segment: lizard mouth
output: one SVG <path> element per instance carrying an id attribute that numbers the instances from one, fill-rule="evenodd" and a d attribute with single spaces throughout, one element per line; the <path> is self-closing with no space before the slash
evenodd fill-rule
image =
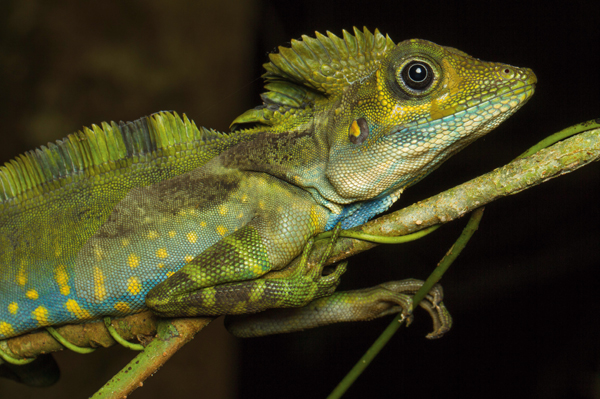
<path id="1" fill-rule="evenodd" d="M 518 110 L 532 97 L 535 87 L 535 83 L 531 83 L 478 102 L 471 102 L 471 104 L 465 104 L 463 109 L 458 109 L 450 115 L 434 119 L 430 117 L 420 119 L 411 123 L 399 126 L 392 134 L 400 137 L 404 133 L 413 134 L 418 141 L 424 140 L 428 136 L 438 134 L 430 131 L 441 125 L 448 125 L 442 129 L 448 131 L 460 131 L 460 136 L 455 139 L 470 137 L 469 142 L 478 138 L 487 133 Z"/>
<path id="2" fill-rule="evenodd" d="M 410 164 L 412 170 L 408 171 L 404 167 L 403 172 L 407 179 L 400 179 L 394 188 L 411 185 L 423 178 L 427 173 L 441 165 L 444 161 L 464 148 L 472 142 L 490 132 L 524 105 L 534 93 L 535 83 L 531 83 L 500 94 L 469 106 L 451 115 L 433 120 L 423 118 L 410 124 L 402 126 L 387 138 L 393 142 L 393 147 L 398 149 L 395 153 L 396 157 L 389 163 L 396 163 L 400 157 L 406 164 Z"/>
<path id="3" fill-rule="evenodd" d="M 489 110 L 493 109 L 500 109 L 501 112 L 488 118 L 483 120 L 472 133 L 474 139 L 478 138 L 492 130 L 505 120 L 511 116 L 525 104 L 533 95 L 535 88 L 535 82 L 527 85 L 508 91 L 478 104 L 472 106 L 464 110 L 468 113 L 473 110 L 485 109 Z M 492 103 L 500 104 L 497 108 Z M 508 106 L 508 109 L 502 109 Z"/>

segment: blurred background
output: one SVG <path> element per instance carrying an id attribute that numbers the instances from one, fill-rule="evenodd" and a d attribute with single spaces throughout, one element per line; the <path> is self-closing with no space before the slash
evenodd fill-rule
<path id="1" fill-rule="evenodd" d="M 600 6 L 598 2 L 551 3 L 524 1 L 483 2 L 258 0 L 183 1 L 75 1 L 5 0 L 0 3 L 0 162 L 94 123 L 134 119 L 161 110 L 177 110 L 202 125 L 225 131 L 236 116 L 260 103 L 262 65 L 270 52 L 303 34 L 330 31 L 338 35 L 354 26 L 378 28 L 396 41 L 418 37 L 460 49 L 478 58 L 532 68 L 540 81 L 534 98 L 519 112 L 486 138 L 479 140 L 402 196 L 395 208 L 406 206 L 505 164 L 545 136 L 573 124 L 600 117 Z M 444 278 L 445 302 L 456 320 L 452 331 L 437 342 L 424 339 L 431 326 L 427 314 L 418 311 L 413 326 L 401 330 L 345 397 L 498 398 L 600 398 L 600 295 L 600 172 L 598 163 L 488 206 L 478 233 Z M 246 340 L 232 338 L 217 320 L 131 396 L 135 398 L 257 398 L 325 398 L 392 319 L 388 318 L 367 323 L 339 325 L 294 334 Z M 352 289 L 410 277 L 426 278 L 463 229 L 466 220 L 454 222 L 416 243 L 380 247 L 352 258 L 340 289 Z M 135 355 L 117 347 L 82 356 L 67 352 L 55 354 L 63 373 L 61 381 L 50 389 L 32 389 L 0 380 L 0 398 L 82 398 L 93 394 Z"/>

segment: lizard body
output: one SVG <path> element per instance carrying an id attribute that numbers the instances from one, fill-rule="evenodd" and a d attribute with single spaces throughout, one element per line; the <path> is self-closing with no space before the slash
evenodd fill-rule
<path id="1" fill-rule="evenodd" d="M 12 337 L 44 326 L 82 322 L 108 315 L 121 316 L 149 309 L 166 317 L 252 313 L 272 308 L 301 307 L 314 300 L 328 301 L 343 270 L 340 266 L 328 277 L 302 267 L 277 279 L 260 279 L 268 272 L 282 269 L 302 251 L 310 237 L 339 225 L 349 229 L 390 208 L 404 189 L 420 180 L 452 155 L 502 122 L 530 98 L 537 80 L 530 69 L 480 61 L 454 49 L 415 39 L 395 44 L 388 36 L 355 29 L 354 35 L 305 37 L 274 54 L 266 65 L 264 104 L 237 117 L 229 135 L 198 127 L 193 122 L 166 111 L 126 124 L 102 124 L 20 157 L 0 168 L 0 338 Z M 386 296 L 400 295 L 402 289 L 390 283 Z M 370 312 L 355 319 L 378 317 L 386 312 Z M 346 301 L 365 300 L 360 292 Z M 344 318 L 331 316 L 330 323 Z"/>

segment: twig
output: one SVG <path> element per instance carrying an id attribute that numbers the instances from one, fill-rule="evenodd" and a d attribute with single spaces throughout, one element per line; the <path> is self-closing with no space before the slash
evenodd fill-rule
<path id="1" fill-rule="evenodd" d="M 214 319 L 210 318 L 189 318 L 185 319 L 162 320 L 158 325 L 158 333 L 155 339 L 126 366 L 91 397 L 95 399 L 103 398 L 110 399 L 126 398 L 132 392 L 139 387 L 143 386 L 143 382 L 154 373 L 174 354 L 187 343 L 192 340 L 196 333 L 208 325 Z"/>

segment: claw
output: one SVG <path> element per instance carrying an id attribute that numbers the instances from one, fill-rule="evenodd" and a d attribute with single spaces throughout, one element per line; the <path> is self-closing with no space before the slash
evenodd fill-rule
<path id="1" fill-rule="evenodd" d="M 431 317 L 433 321 L 433 331 L 425 337 L 429 339 L 434 339 L 441 338 L 445 333 L 449 331 L 452 325 L 452 318 L 448 311 L 445 307 L 441 301 L 438 305 L 433 303 L 428 300 L 424 300 L 419 304 L 423 308 L 428 312 Z"/>
<path id="2" fill-rule="evenodd" d="M 348 262 L 340 262 L 337 266 L 334 272 L 326 276 L 320 276 L 317 282 L 317 286 L 321 289 L 329 289 L 327 294 L 333 293 L 339 284 L 341 275 L 347 270 L 347 266 Z"/>
<path id="3" fill-rule="evenodd" d="M 332 235 L 329 240 L 326 248 L 321 258 L 320 264 L 324 264 L 330 256 L 332 252 L 334 245 L 336 242 L 342 230 L 341 225 L 341 223 L 338 223 L 334 228 L 332 232 Z"/>
<path id="4" fill-rule="evenodd" d="M 308 262 L 308 258 L 311 252 L 314 245 L 314 239 L 310 238 L 307 242 L 302 252 L 299 264 L 304 265 Z"/>
<path id="5" fill-rule="evenodd" d="M 427 311 L 433 321 L 433 331 L 426 336 L 429 339 L 438 339 L 451 329 L 452 322 L 452 318 L 443 303 L 443 290 L 440 284 L 436 284 L 421 302 L 420 306 Z M 392 281 L 381 284 L 381 286 L 393 292 L 406 294 L 412 296 L 419 290 L 424 281 L 413 279 L 406 279 L 408 280 Z M 403 309 L 403 316 L 411 315 L 410 309 L 412 309 L 412 299 L 410 299 L 408 304 L 403 302 L 400 304 Z M 407 326 L 410 324 L 407 319 Z"/>

